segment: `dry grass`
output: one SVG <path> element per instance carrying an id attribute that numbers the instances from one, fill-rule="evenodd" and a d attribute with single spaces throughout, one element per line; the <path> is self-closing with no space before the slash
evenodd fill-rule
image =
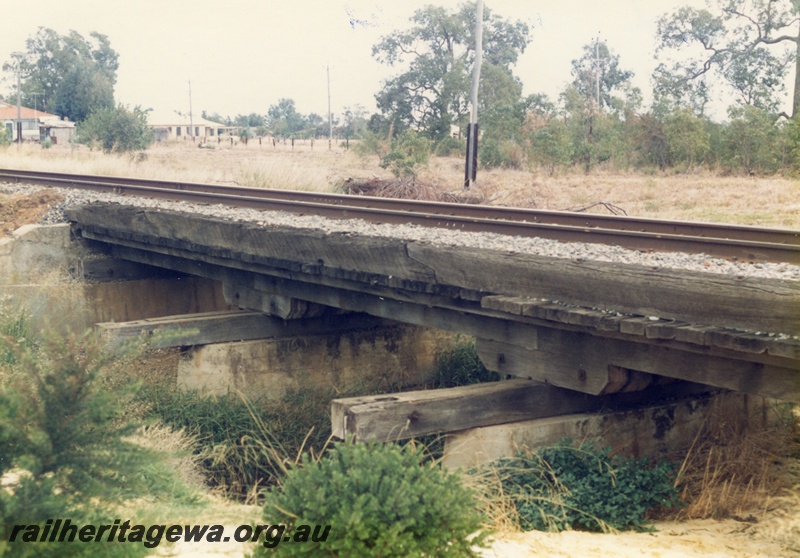
<path id="1" fill-rule="evenodd" d="M 156 423 L 144 426 L 131 438 L 131 442 L 144 448 L 156 451 L 165 455 L 166 464 L 176 475 L 180 479 L 187 484 L 203 490 L 207 490 L 205 474 L 202 467 L 202 461 L 206 456 L 192 452 L 197 446 L 197 436 L 189 434 L 182 430 L 175 430 L 165 425 Z"/>
<path id="2" fill-rule="evenodd" d="M 800 482 L 800 429 L 797 415 L 785 404 L 774 407 L 770 412 L 771 416 L 750 417 L 748 424 L 725 421 L 720 414 L 712 417 L 684 457 L 675 482 L 680 491 L 680 499 L 687 506 L 669 514 L 675 519 L 722 519 L 730 517 L 753 522 L 762 519 L 764 512 L 773 507 L 776 497 L 793 498 L 800 504 L 800 495 L 793 491 L 793 486 Z"/>
<path id="3" fill-rule="evenodd" d="M 417 184 L 424 186 L 424 193 L 418 187 L 409 193 L 423 199 L 453 200 L 546 209 L 567 209 L 605 201 L 637 216 L 800 228 L 800 181 L 783 177 L 736 177 L 704 172 L 694 174 L 640 173 L 577 172 L 554 176 L 535 170 L 479 169 L 478 180 L 466 201 L 463 196 L 464 161 L 459 157 L 434 157 L 418 175 Z M 189 141 L 156 144 L 142 156 L 108 155 L 79 146 L 56 146 L 46 150 L 36 145 L 12 146 L 0 151 L 0 167 L 228 184 L 268 188 L 332 191 L 342 187 L 348 179 L 358 183 L 392 179 L 391 174 L 379 167 L 377 157 L 362 158 L 338 146 L 328 151 L 326 142 L 297 141 L 295 147 L 252 140 L 247 144 L 211 143 L 209 149 L 201 149 Z M 597 206 L 592 212 L 608 213 L 604 206 Z"/>

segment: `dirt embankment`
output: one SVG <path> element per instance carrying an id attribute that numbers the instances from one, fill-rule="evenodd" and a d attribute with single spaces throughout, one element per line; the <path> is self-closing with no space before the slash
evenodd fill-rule
<path id="1" fill-rule="evenodd" d="M 63 197 L 54 191 L 49 189 L 29 194 L 20 194 L 9 196 L 0 195 L 0 236 L 10 236 L 13 231 L 26 224 L 36 223 L 44 217 L 52 205 L 61 201 Z"/>

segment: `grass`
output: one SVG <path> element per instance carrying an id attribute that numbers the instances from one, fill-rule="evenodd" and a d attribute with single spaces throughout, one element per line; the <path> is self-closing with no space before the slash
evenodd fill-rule
<path id="1" fill-rule="evenodd" d="M 783 494 L 796 483 L 800 483 L 800 471 L 792 471 L 791 466 L 797 466 L 800 456 L 800 424 L 798 420 L 797 409 L 788 404 L 775 404 L 766 417 L 751 416 L 747 424 L 739 424 L 722 414 L 713 414 L 688 451 L 683 457 L 675 482 L 680 491 L 680 500 L 686 503 L 685 507 L 667 516 L 673 519 L 703 519 L 746 518 L 754 515 L 762 515 L 775 498 L 796 496 L 800 504 L 800 493 L 789 489 L 789 496 Z"/>
<path id="2" fill-rule="evenodd" d="M 722 222 L 800 228 L 800 181 L 780 176 L 768 177 L 726 176 L 705 171 L 692 174 L 598 171 L 588 174 L 576 171 L 554 176 L 540 170 L 479 169 L 478 180 L 470 194 L 489 204 L 549 209 L 567 209 L 598 202 L 606 202 L 622 208 L 630 215 L 657 218 Z M 337 145 L 328 151 L 326 142 L 296 142 L 296 147 L 251 141 L 247 144 L 211 144 L 215 149 L 200 149 L 193 143 L 182 141 L 157 144 L 145 152 L 145 158 L 129 155 L 108 155 L 80 146 L 58 145 L 46 150 L 36 145 L 11 146 L 0 150 L 0 167 L 226 184 L 268 188 L 320 191 L 335 191 L 348 179 L 368 181 L 374 178 L 391 179 L 393 175 L 379 167 L 377 156 L 362 157 Z M 463 193 L 463 161 L 461 157 L 432 157 L 428 165 L 419 173 L 417 181 L 441 200 Z M 601 205 L 589 211 L 608 212 Z"/>

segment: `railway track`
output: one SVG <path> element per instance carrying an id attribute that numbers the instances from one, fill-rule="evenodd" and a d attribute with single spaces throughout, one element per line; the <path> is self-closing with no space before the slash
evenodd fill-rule
<path id="1" fill-rule="evenodd" d="M 262 189 L 195 183 L 0 169 L 0 181 L 26 183 L 55 187 L 85 189 L 126 195 L 286 212 L 340 219 L 357 218 L 372 222 L 395 224 L 412 224 L 460 231 L 487 232 L 509 235 L 546 238 L 566 242 L 601 243 L 645 251 L 669 251 L 706 254 L 712 256 L 743 261 L 767 261 L 800 264 L 800 230 L 599 215 L 581 213 L 356 196 L 349 195 Z"/>

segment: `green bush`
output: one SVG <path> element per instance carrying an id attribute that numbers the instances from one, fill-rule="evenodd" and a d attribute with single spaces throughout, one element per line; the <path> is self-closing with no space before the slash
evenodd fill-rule
<path id="1" fill-rule="evenodd" d="M 91 146 L 97 146 L 107 153 L 113 152 L 121 153 L 146 149 L 153 141 L 154 135 L 148 126 L 147 113 L 138 106 L 131 110 L 120 104 L 117 108 L 104 108 L 94 111 L 78 128 L 78 142 Z"/>
<path id="2" fill-rule="evenodd" d="M 600 450 L 592 442 L 574 448 L 570 440 L 566 439 L 553 447 L 543 449 L 533 455 L 519 454 L 513 458 L 502 460 L 495 464 L 499 471 L 504 494 L 514 502 L 521 527 L 526 530 L 559 531 L 574 528 L 596 531 L 635 529 L 644 530 L 650 526 L 645 513 L 658 506 L 672 507 L 677 505 L 677 491 L 671 481 L 671 464 L 664 462 L 651 466 L 647 459 L 638 460 L 609 455 L 608 449 Z"/>
<path id="3" fill-rule="evenodd" d="M 148 481 L 142 473 L 145 467 L 155 461 L 156 457 L 127 439 L 137 426 L 126 421 L 117 395 L 101 390 L 103 370 L 109 359 L 100 351 L 95 339 L 83 338 L 56 339 L 51 337 L 43 339 L 41 347 L 34 349 L 22 343 L 11 344 L 16 354 L 0 386 L 0 478 L 9 473 L 14 480 L 0 487 L 0 556 L 7 552 L 17 556 L 48 556 L 65 555 L 64 545 L 39 543 L 8 542 L 13 526 L 18 524 L 43 526 L 48 519 L 69 518 L 75 523 L 106 522 L 111 512 L 106 507 L 147 492 Z M 147 549 L 138 545 L 85 545 L 77 542 L 70 545 L 70 556 L 133 556 L 146 554 Z"/>
<path id="4" fill-rule="evenodd" d="M 392 444 L 382 445 L 375 443 L 346 443 L 338 445 L 319 461 L 310 461 L 289 470 L 283 484 L 266 494 L 263 518 L 268 525 L 285 524 L 289 535 L 298 525 L 332 525 L 330 532 L 324 541 L 301 544 L 284 543 L 270 550 L 259 544 L 255 556 L 265 556 L 272 552 L 279 556 L 322 555 L 352 558 L 371 557 L 455 557 L 476 556 L 472 546 L 483 546 L 486 537 L 472 495 L 462 484 L 459 475 L 442 471 L 436 464 L 426 462 L 422 448 L 411 444 L 401 447 Z"/>
<path id="5" fill-rule="evenodd" d="M 467 341 L 460 340 L 451 350 L 437 354 L 436 363 L 436 370 L 432 388 L 445 388 L 468 385 L 478 383 L 496 381 L 500 380 L 500 375 L 496 372 L 488 370 L 479 359 L 474 338 Z"/>
<path id="6" fill-rule="evenodd" d="M 466 146 L 465 141 L 451 136 L 447 136 L 436 144 L 434 152 L 436 156 L 443 157 L 465 154 Z"/>
<path id="7" fill-rule="evenodd" d="M 383 158 L 380 164 L 381 168 L 388 168 L 396 177 L 415 177 L 420 167 L 428 162 L 431 152 L 431 144 L 428 139 L 411 130 L 407 130 L 393 139 L 390 150 Z"/>

